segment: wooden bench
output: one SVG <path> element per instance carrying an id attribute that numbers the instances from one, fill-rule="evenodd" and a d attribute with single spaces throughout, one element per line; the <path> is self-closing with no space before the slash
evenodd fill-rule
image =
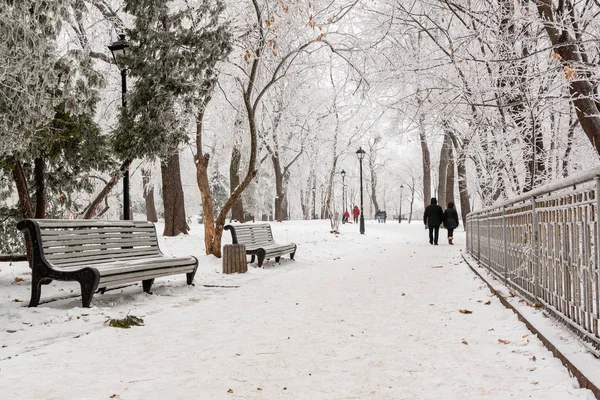
<path id="1" fill-rule="evenodd" d="M 74 220 L 27 219 L 17 223 L 18 230 L 28 230 L 32 243 L 32 291 L 29 307 L 34 307 L 38 305 L 41 293 L 41 285 L 49 283 L 54 279 L 64 281 L 78 281 L 81 287 L 83 307 L 89 307 L 94 293 L 99 287 L 103 291 L 108 287 L 133 282 L 142 281 L 143 290 L 149 294 L 155 278 L 184 272 L 187 277 L 187 284 L 191 285 L 197 269 L 198 261 L 195 257 L 167 257 L 160 252 L 155 227 L 151 222 L 139 221 Z"/>
<path id="2" fill-rule="evenodd" d="M 290 254 L 290 259 L 294 259 L 297 246 L 293 243 L 287 244 L 277 244 L 273 239 L 271 228 L 269 224 L 247 224 L 239 225 L 226 225 L 223 229 L 231 231 L 232 239 L 232 244 L 244 244 L 246 248 L 246 254 L 251 256 L 251 263 L 253 263 L 256 255 L 258 258 L 258 266 L 262 267 L 264 260 L 269 259 L 274 257 L 276 262 L 279 262 L 282 255 Z"/>

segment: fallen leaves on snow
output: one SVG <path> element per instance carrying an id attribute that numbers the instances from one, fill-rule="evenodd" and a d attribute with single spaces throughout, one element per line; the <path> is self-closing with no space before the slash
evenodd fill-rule
<path id="1" fill-rule="evenodd" d="M 486 305 L 490 305 L 491 303 L 491 301 L 487 301 L 483 304 Z"/>
<path id="2" fill-rule="evenodd" d="M 473 311 L 466 309 L 459 309 L 459 312 L 463 314 L 472 314 L 473 312 Z"/>
<path id="3" fill-rule="evenodd" d="M 432 266 L 432 268 L 437 269 L 442 268 L 444 267 L 440 265 L 438 266 Z"/>
<path id="4" fill-rule="evenodd" d="M 467 345 L 468 345 L 468 342 L 467 341 L 463 339 L 461 342 L 462 344 Z"/>
<path id="5" fill-rule="evenodd" d="M 24 279 L 19 277 L 15 277 L 14 282 L 13 280 L 13 284 L 17 284 L 24 281 Z"/>
<path id="6" fill-rule="evenodd" d="M 507 340 L 501 339 L 499 337 L 498 342 L 498 343 L 505 344 L 510 344 L 511 342 Z"/>

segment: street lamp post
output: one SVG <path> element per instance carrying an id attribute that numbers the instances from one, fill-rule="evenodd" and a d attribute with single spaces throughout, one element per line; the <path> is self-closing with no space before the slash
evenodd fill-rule
<path id="1" fill-rule="evenodd" d="M 126 98 L 127 88 L 126 75 L 127 70 L 125 66 L 120 63 L 120 57 L 124 55 L 129 45 L 124 34 L 120 34 L 118 40 L 110 45 L 108 47 L 112 54 L 116 64 L 121 72 L 122 105 L 124 109 L 127 105 Z M 129 183 L 129 167 L 126 167 L 123 173 L 123 220 L 130 220 L 130 206 Z"/>
<path id="2" fill-rule="evenodd" d="M 342 200 L 343 202 L 342 215 L 344 215 L 346 208 L 345 189 L 345 177 L 346 173 L 343 169 L 340 173 L 342 177 Z"/>
<path id="3" fill-rule="evenodd" d="M 360 233 L 364 235 L 365 229 L 364 221 L 363 198 L 363 183 L 362 174 L 363 176 L 362 169 L 362 162 L 366 153 L 361 147 L 360 146 L 356 153 L 358 158 L 360 162 L 360 203 L 361 207 L 360 212 Z"/>
<path id="4" fill-rule="evenodd" d="M 401 183 L 400 190 L 400 198 L 399 215 L 399 223 L 401 223 L 402 214 L 401 210 L 402 204 L 403 194 L 402 196 L 403 190 L 403 186 Z"/>

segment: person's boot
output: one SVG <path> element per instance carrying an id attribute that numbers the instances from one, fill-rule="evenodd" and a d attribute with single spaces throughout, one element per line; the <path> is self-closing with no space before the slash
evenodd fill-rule
<path id="1" fill-rule="evenodd" d="M 452 245 L 453 245 L 453 237 L 449 237 L 448 240 L 449 244 Z"/>

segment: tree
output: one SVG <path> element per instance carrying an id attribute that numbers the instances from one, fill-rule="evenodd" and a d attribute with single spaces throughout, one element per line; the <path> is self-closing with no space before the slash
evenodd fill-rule
<path id="1" fill-rule="evenodd" d="M 2 210 L 12 216 L 44 218 L 49 215 L 54 218 L 77 215 L 82 211 L 81 201 L 76 194 L 92 190 L 93 172 L 102 172 L 113 166 L 107 137 L 102 134 L 93 118 L 98 100 L 98 90 L 104 83 L 102 76 L 94 68 L 88 53 L 77 49 L 58 55 L 57 39 L 62 33 L 63 23 L 71 17 L 69 3 L 61 1 L 51 2 L 29 0 L 22 2 L 12 2 L 0 10 L 0 33 L 5 39 L 0 46 L 0 70 L 6 82 L 0 89 L 0 124 L 7 122 L 11 125 L 2 126 L 3 143 L 12 143 L 12 147 L 0 150 L 0 174 L 10 174 L 19 197 L 19 213 L 7 209 Z M 22 140 L 14 140 L 10 137 L 16 134 L 15 128 Z M 4 189 L 12 192 L 12 184 Z"/>
<path id="2" fill-rule="evenodd" d="M 122 110 L 119 127 L 116 132 L 116 150 L 125 159 L 157 156 L 161 158 L 161 167 L 165 216 L 165 235 L 171 236 L 188 232 L 179 164 L 179 145 L 187 140 L 186 126 L 190 116 L 205 106 L 206 99 L 202 94 L 207 81 L 212 82 L 215 64 L 227 55 L 230 49 L 228 25 L 218 21 L 224 7 L 220 0 L 206 1 L 194 7 L 189 3 L 179 6 L 172 1 L 152 0 L 125 0 L 125 11 L 136 17 L 134 28 L 127 30 L 132 48 L 124 58 L 131 75 L 136 78 L 135 86 L 128 98 L 127 107 Z"/>

